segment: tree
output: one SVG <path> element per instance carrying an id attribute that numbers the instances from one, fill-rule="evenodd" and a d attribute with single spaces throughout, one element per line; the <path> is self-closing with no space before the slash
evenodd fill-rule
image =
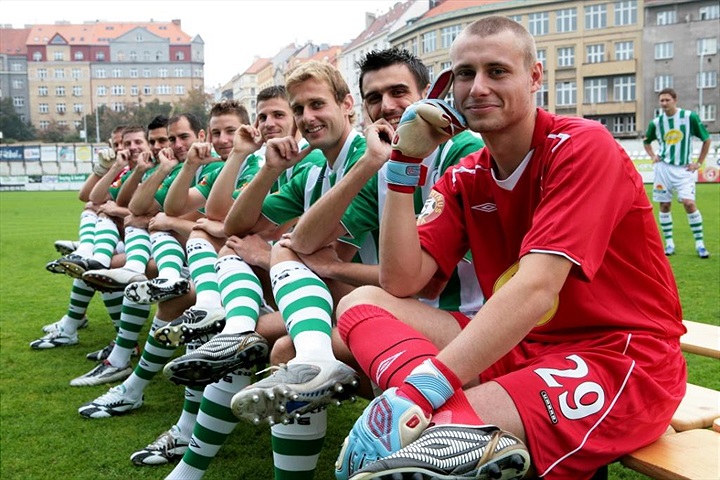
<path id="1" fill-rule="evenodd" d="M 24 122 L 15 110 L 12 98 L 8 97 L 0 99 L 0 131 L 4 135 L 0 141 L 7 143 L 14 141 L 23 141 L 35 139 L 35 133 L 32 125 Z"/>
<path id="2" fill-rule="evenodd" d="M 187 113 L 191 113 L 199 119 L 202 125 L 207 125 L 208 121 L 208 114 L 211 102 L 211 95 L 207 94 L 199 88 L 197 89 L 191 89 L 182 100 L 173 105 L 173 114 Z"/>

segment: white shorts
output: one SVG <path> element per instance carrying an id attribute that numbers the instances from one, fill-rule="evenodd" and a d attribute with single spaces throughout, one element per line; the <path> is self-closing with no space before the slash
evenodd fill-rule
<path id="1" fill-rule="evenodd" d="M 689 200 L 695 201 L 695 187 L 697 175 L 696 172 L 690 172 L 683 166 L 679 166 L 671 165 L 661 161 L 654 164 L 653 201 L 664 203 L 672 202 L 673 192 L 677 192 L 678 201 Z"/>

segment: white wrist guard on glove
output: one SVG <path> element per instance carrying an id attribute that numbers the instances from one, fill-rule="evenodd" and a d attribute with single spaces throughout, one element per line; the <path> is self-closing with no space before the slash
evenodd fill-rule
<path id="1" fill-rule="evenodd" d="M 115 161 L 116 159 L 115 151 L 112 149 L 103 149 L 98 152 L 98 162 L 94 164 L 93 169 L 93 173 L 99 176 L 105 175 Z"/>

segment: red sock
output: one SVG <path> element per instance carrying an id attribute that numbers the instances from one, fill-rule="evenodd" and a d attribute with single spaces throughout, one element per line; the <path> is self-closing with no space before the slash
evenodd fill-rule
<path id="1" fill-rule="evenodd" d="M 438 349 L 423 335 L 399 320 L 388 311 L 372 305 L 357 305 L 346 311 L 338 320 L 338 329 L 342 339 L 349 348 L 360 366 L 370 379 L 382 389 L 401 386 L 406 376 L 418 365 L 428 358 L 436 356 Z"/>
<path id="2" fill-rule="evenodd" d="M 484 424 L 469 402 L 463 390 L 458 389 L 450 399 L 435 412 L 433 413 L 432 422 L 436 424 L 449 424 L 480 425 Z"/>

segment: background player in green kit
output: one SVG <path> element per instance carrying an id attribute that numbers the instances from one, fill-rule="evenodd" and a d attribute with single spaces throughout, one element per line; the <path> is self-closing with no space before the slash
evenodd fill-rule
<path id="1" fill-rule="evenodd" d="M 711 140 L 708 132 L 696 112 L 677 107 L 677 92 L 671 88 L 665 88 L 657 95 L 663 112 L 651 121 L 646 132 L 644 143 L 645 150 L 654 162 L 654 170 L 653 201 L 659 202 L 659 223 L 665 242 L 665 254 L 669 256 L 675 253 L 673 237 L 673 225 L 671 210 L 673 192 L 677 193 L 678 199 L 684 206 L 695 241 L 696 250 L 700 258 L 709 258 L 709 253 L 704 245 L 702 216 L 695 203 L 695 191 L 696 173 L 701 167 L 709 151 Z M 696 162 L 691 161 L 693 135 L 703 142 Z M 653 151 L 652 144 L 653 140 L 657 141 L 660 148 L 657 154 Z"/>

